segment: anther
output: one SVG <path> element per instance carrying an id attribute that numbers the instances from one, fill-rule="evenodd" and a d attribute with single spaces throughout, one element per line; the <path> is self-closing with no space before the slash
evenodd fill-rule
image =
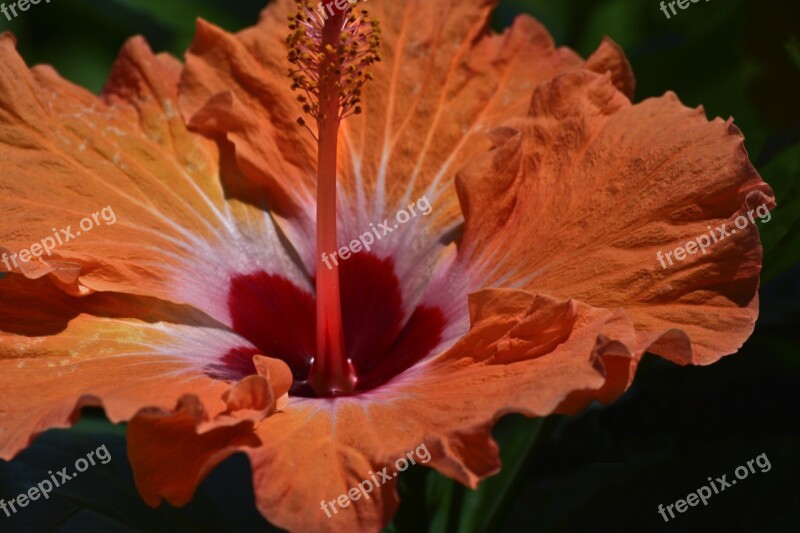
<path id="1" fill-rule="evenodd" d="M 333 17 L 316 15 L 310 3 L 296 0 L 297 12 L 287 17 L 291 33 L 287 38 L 289 63 L 297 67 L 289 70 L 292 91 L 302 91 L 298 98 L 305 112 L 318 121 L 331 117 L 322 115 L 321 108 L 329 109 L 327 98 L 338 99 L 339 111 L 336 116 L 340 120 L 355 113 L 355 98 L 361 95 L 361 88 L 366 81 L 373 79 L 373 75 L 363 72 L 365 68 L 379 61 L 380 27 L 378 21 L 370 21 L 368 10 L 362 10 L 358 14 L 346 7 L 347 12 L 340 11 Z M 336 24 L 337 32 L 330 41 L 329 24 Z M 326 33 L 329 37 L 323 44 L 323 37 Z"/>

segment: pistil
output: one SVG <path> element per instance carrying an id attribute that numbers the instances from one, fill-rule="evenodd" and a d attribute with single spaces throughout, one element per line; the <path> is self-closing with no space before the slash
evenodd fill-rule
<path id="1" fill-rule="evenodd" d="M 298 99 L 306 113 L 316 120 L 318 149 L 317 202 L 317 231 L 316 242 L 318 262 L 316 272 L 316 354 L 310 365 L 309 383 L 319 397 L 326 397 L 351 394 L 356 390 L 357 380 L 355 370 L 346 352 L 341 308 L 338 263 L 329 268 L 322 261 L 323 253 L 331 255 L 337 250 L 336 182 L 339 126 L 344 118 L 361 112 L 360 103 L 361 88 L 370 76 L 364 69 L 380 59 L 377 50 L 379 43 L 379 29 L 376 22 L 368 22 L 366 10 L 359 17 L 349 12 L 349 6 L 343 10 L 335 9 L 332 16 L 323 18 L 313 14 L 310 7 L 297 1 L 298 12 L 290 18 L 289 59 L 296 67 L 289 70 L 293 89 L 300 92 Z M 300 118 L 297 123 L 308 128 L 304 119 Z"/>

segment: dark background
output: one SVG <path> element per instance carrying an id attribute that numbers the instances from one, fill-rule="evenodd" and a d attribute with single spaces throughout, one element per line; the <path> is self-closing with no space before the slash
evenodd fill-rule
<path id="1" fill-rule="evenodd" d="M 412 469 L 401 481 L 402 504 L 392 531 L 654 531 L 796 531 L 800 529 L 800 348 L 800 267 L 800 190 L 800 2 L 771 0 L 698 2 L 667 21 L 656 0 L 501 0 L 494 27 L 502 29 L 520 12 L 534 13 L 550 30 L 557 41 L 587 56 L 607 34 L 625 49 L 637 75 L 636 101 L 672 90 L 689 106 L 703 105 L 709 117 L 733 117 L 744 134 L 752 161 L 777 193 L 779 206 L 770 222 L 760 227 L 766 250 L 761 313 L 755 333 L 739 353 L 709 367 L 683 368 L 647 355 L 632 389 L 611 407 L 596 406 L 576 417 L 552 417 L 542 422 L 510 417 L 500 421 L 496 433 L 503 446 L 504 470 L 474 494 L 423 468 Z M 109 425 L 98 411 L 87 411 L 76 428 L 48 432 L 11 463 L 0 463 L 0 496 L 7 500 L 47 476 L 45 471 L 63 466 L 105 443 L 112 455 L 109 465 L 93 467 L 54 493 L 48 502 L 36 501 L 10 519 L 0 514 L 0 530 L 109 531 L 264 531 L 264 522 L 255 510 L 248 463 L 244 457 L 233 457 L 209 476 L 190 505 L 180 510 L 165 505 L 155 511 L 144 506 L 135 490 L 125 456 L 124 428 Z M 40 3 L 10 22 L 0 15 L 0 28 L 17 34 L 21 53 L 29 63 L 52 63 L 65 77 L 98 92 L 118 49 L 129 36 L 142 33 L 156 50 L 169 50 L 180 57 L 192 38 L 194 19 L 200 15 L 232 31 L 254 23 L 264 1 L 244 0 L 54 0 Z M 767 453 L 772 470 L 755 474 L 665 524 L 656 508 L 671 504 L 715 478 L 732 472 L 761 453 Z"/>

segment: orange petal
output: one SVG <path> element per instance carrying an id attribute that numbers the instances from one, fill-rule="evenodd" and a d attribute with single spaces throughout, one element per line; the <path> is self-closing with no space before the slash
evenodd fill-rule
<path id="1" fill-rule="evenodd" d="M 216 426 L 201 434 L 197 434 L 197 426 L 209 419 L 201 404 L 194 395 L 181 398 L 174 412 L 168 412 L 162 409 L 148 408 L 142 410 L 129 422 L 127 435 L 129 459 L 134 468 L 136 485 L 145 502 L 154 507 L 159 505 L 164 495 L 173 505 L 184 505 L 190 501 L 199 482 L 217 465 L 233 453 L 238 447 L 257 446 L 259 442 L 253 431 L 252 421 L 246 420 L 238 421 L 230 425 Z M 174 453 L 177 448 L 181 453 Z"/>
<path id="2" fill-rule="evenodd" d="M 275 404 L 288 390 L 291 377 L 285 363 L 268 360 L 269 373 L 251 377 L 261 381 L 263 396 L 254 395 L 250 403 L 245 393 L 252 383 L 237 384 L 230 393 L 231 383 L 211 377 L 221 357 L 234 348 L 253 348 L 249 343 L 191 308 L 168 304 L 152 299 L 112 294 L 96 294 L 82 298 L 72 297 L 57 290 L 45 279 L 31 281 L 13 277 L 3 280 L 0 301 L 0 457 L 8 459 L 30 443 L 35 436 L 52 427 L 67 427 L 76 421 L 81 406 L 102 406 L 113 423 L 127 420 L 144 405 L 171 409 L 183 394 L 195 394 L 211 418 L 223 413 L 240 418 L 261 418 L 275 409 Z M 263 387 L 268 379 L 271 387 L 264 392 Z"/>
<path id="3" fill-rule="evenodd" d="M 251 50 L 243 40 L 202 20 L 198 20 L 195 38 L 187 54 L 186 68 L 181 79 L 181 107 L 190 127 L 207 135 L 231 141 L 237 149 L 237 160 L 243 172 L 256 182 L 264 186 L 270 195 L 271 205 L 281 215 L 292 214 L 297 207 L 314 200 L 306 194 L 314 185 L 316 145 L 307 132 L 296 124 L 297 102 L 289 89 L 287 50 L 284 40 L 288 32 L 285 14 L 279 25 L 274 21 L 266 28 L 259 29 L 263 41 L 257 50 Z M 294 2 L 279 1 L 273 4 L 265 14 L 265 21 L 275 17 L 278 9 L 288 14 L 286 7 Z M 270 39 L 272 46 L 265 46 Z"/>
<path id="4" fill-rule="evenodd" d="M 711 363 L 723 355 L 735 352 L 750 334 L 757 316 L 757 294 L 762 251 L 754 224 L 680 263 L 662 269 L 656 255 L 683 245 L 723 223 L 731 227 L 734 219 L 761 204 L 773 208 L 772 192 L 749 163 L 740 132 L 727 120 L 706 121 L 701 109 L 685 109 L 672 93 L 634 105 L 611 84 L 609 77 L 584 72 L 564 75 L 536 89 L 529 117 L 508 122 L 494 151 L 479 158 L 459 175 L 458 188 L 466 223 L 459 261 L 485 286 L 516 286 L 580 300 L 601 308 L 623 307 L 636 325 L 639 339 L 634 351 L 650 350 L 681 363 Z"/>
<path id="5" fill-rule="evenodd" d="M 254 432 L 254 424 L 274 413 L 281 403 L 286 404 L 292 380 L 291 372 L 282 361 L 261 356 L 254 356 L 258 374 L 246 377 L 222 395 L 227 409 L 216 416 L 209 416 L 199 398 L 194 395 L 184 395 L 172 412 L 162 408 L 143 408 L 128 424 L 129 457 L 134 470 L 136 485 L 148 505 L 158 506 L 165 497 L 173 505 L 184 505 L 190 501 L 198 485 L 213 468 L 241 447 L 256 447 L 261 443 Z"/>
<path id="6" fill-rule="evenodd" d="M 121 51 L 101 98 L 63 80 L 50 67 L 27 68 L 15 50 L 13 40 L 7 35 L 0 38 L 0 154 L 5 172 L 0 177 L 0 209 L 5 215 L 0 232 L 0 254 L 29 249 L 48 238 L 56 244 L 52 253 L 15 267 L 7 257 L 12 270 L 33 279 L 46 275 L 71 294 L 84 295 L 96 291 L 111 291 L 157 297 L 179 303 L 189 303 L 230 326 L 226 289 L 232 275 L 272 269 L 304 281 L 283 248 L 272 223 L 259 206 L 226 199 L 219 181 L 218 151 L 214 143 L 187 130 L 177 110 L 177 85 L 181 67 L 173 57 L 153 55 L 141 38 L 131 39 Z M 61 230 L 68 230 L 73 237 L 59 245 L 53 235 Z M 81 232 L 79 225 L 86 217 L 93 228 Z"/>
<path id="7" fill-rule="evenodd" d="M 226 413 L 236 418 L 249 419 L 256 422 L 273 413 L 288 401 L 288 392 L 292 382 L 292 375 L 287 365 L 280 360 L 257 355 L 254 361 L 258 374 L 247 376 L 231 388 L 223 397 L 227 407 Z"/>
<path id="8" fill-rule="evenodd" d="M 611 73 L 611 78 L 612 82 L 628 99 L 633 100 L 635 85 L 635 79 L 630 65 L 621 48 L 614 42 L 610 38 L 606 37 L 596 51 L 587 59 L 586 68 L 599 74 Z"/>

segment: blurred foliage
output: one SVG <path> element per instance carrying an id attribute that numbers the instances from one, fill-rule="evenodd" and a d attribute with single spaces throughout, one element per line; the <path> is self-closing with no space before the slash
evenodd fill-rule
<path id="1" fill-rule="evenodd" d="M 552 417 L 544 422 L 512 417 L 502 419 L 495 430 L 505 467 L 499 475 L 484 482 L 476 492 L 466 489 L 425 468 L 414 467 L 400 479 L 401 508 L 389 532 L 648 530 L 797 530 L 800 494 L 796 480 L 800 435 L 795 421 L 800 398 L 798 259 L 800 250 L 800 3 L 780 0 L 730 0 L 726 2 L 698 2 L 667 21 L 654 0 L 502 0 L 493 24 L 500 31 L 522 12 L 530 14 L 546 24 L 557 42 L 588 56 L 607 34 L 626 50 L 637 77 L 636 101 L 674 91 L 687 106 L 703 106 L 709 117 L 732 117 L 744 134 L 752 161 L 774 189 L 779 203 L 770 222 L 761 226 L 765 252 L 761 316 L 754 335 L 739 354 L 707 368 L 681 368 L 654 357 L 646 357 L 632 389 L 612 407 L 595 407 L 576 417 Z M 249 466 L 243 456 L 234 456 L 209 475 L 191 504 L 179 510 L 165 504 L 155 511 L 145 506 L 136 492 L 125 456 L 123 429 L 105 422 L 99 412 L 89 411 L 77 428 L 48 432 L 13 462 L 0 464 L 0 497 L 8 499 L 43 478 L 45 471 L 67 465 L 104 442 L 112 452 L 111 463 L 92 468 L 54 493 L 49 501 L 10 519 L 0 516 L 1 530 L 101 531 L 264 531 L 264 522 L 254 508 Z M 20 52 L 29 63 L 52 63 L 65 77 L 96 92 L 101 89 L 117 50 L 133 34 L 143 34 L 155 50 L 167 50 L 180 58 L 191 40 L 196 16 L 203 17 L 231 31 L 253 24 L 265 2 L 254 0 L 63 0 L 36 6 L 10 22 L 0 15 L 0 28 L 17 34 Z M 705 478 L 732 472 L 737 466 L 765 451 L 773 464 L 770 473 L 759 473 L 664 525 L 656 505 L 672 503 L 705 483 Z"/>
<path id="2" fill-rule="evenodd" d="M 255 22 L 266 3 L 260 0 L 59 0 L 50 4 L 32 5 L 28 11 L 10 21 L 0 14 L 0 31 L 11 31 L 18 37 L 20 52 L 29 64 L 47 63 L 54 65 L 62 75 L 78 84 L 96 92 L 102 88 L 117 52 L 125 41 L 134 35 L 143 35 L 155 51 L 167 51 L 180 58 L 188 47 L 193 37 L 195 22 L 198 16 L 230 31 L 235 31 Z"/>
<path id="3" fill-rule="evenodd" d="M 48 471 L 56 472 L 66 466 L 72 469 L 77 459 L 104 445 L 112 458 L 106 464 L 98 463 L 54 489 L 46 501 L 41 498 L 9 517 L 0 516 L 0 531 L 41 531 L 64 532 L 107 531 L 123 532 L 146 531 L 193 532 L 202 531 L 226 531 L 237 523 L 236 531 L 269 531 L 255 506 L 247 459 L 242 455 L 234 457 L 213 471 L 198 490 L 192 502 L 184 508 L 176 509 L 168 505 L 153 509 L 145 505 L 135 488 L 127 456 L 124 426 L 115 426 L 107 422 L 101 412 L 90 409 L 84 411 L 80 422 L 70 430 L 51 430 L 38 439 L 12 462 L 0 466 L 0 498 L 8 500 L 49 478 Z"/>

